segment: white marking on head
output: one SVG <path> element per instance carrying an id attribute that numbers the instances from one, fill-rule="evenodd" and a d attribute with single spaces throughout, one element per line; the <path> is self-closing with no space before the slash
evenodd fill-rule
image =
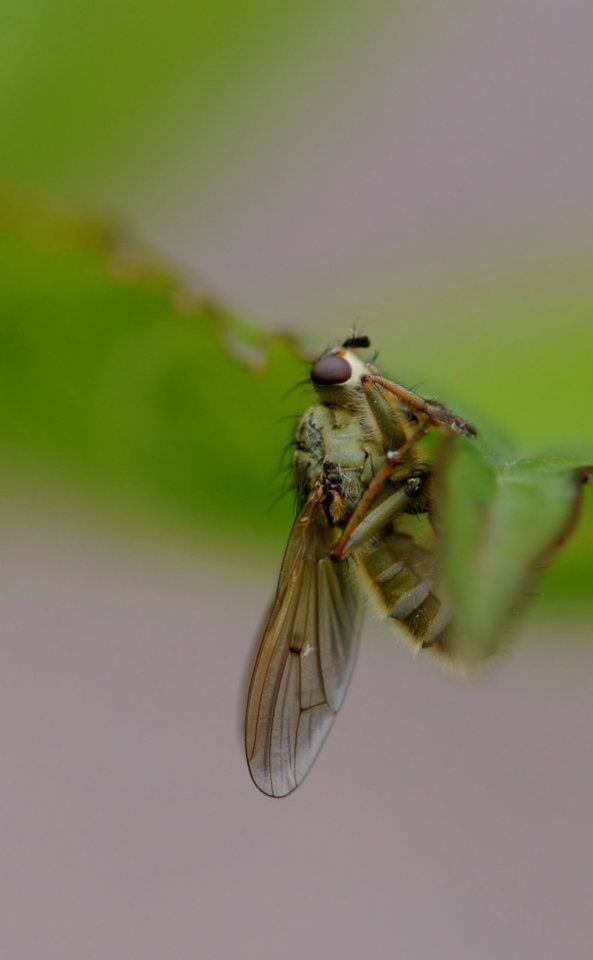
<path id="1" fill-rule="evenodd" d="M 343 386 L 354 387 L 359 385 L 362 377 L 368 373 L 367 365 L 357 356 L 355 352 L 347 349 L 340 350 L 340 353 L 349 364 L 351 368 L 352 372 L 351 376 L 348 380 L 344 382 Z"/>

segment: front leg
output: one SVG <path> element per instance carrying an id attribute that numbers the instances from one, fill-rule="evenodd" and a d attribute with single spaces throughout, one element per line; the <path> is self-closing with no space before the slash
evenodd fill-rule
<path id="1" fill-rule="evenodd" d="M 361 378 L 361 383 L 366 392 L 374 387 L 379 387 L 395 396 L 415 413 L 427 418 L 436 426 L 445 426 L 466 437 L 475 437 L 478 433 L 473 425 L 452 411 L 443 404 L 437 401 L 427 400 L 405 387 L 380 375 L 369 373 Z"/>

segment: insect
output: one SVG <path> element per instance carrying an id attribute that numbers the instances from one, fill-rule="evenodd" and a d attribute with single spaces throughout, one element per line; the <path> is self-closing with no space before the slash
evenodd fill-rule
<path id="1" fill-rule="evenodd" d="M 264 793 L 277 798 L 292 793 L 309 771 L 344 699 L 355 664 L 366 597 L 370 595 L 387 620 L 418 649 L 424 649 L 448 659 L 454 658 L 448 628 L 452 617 L 436 583 L 434 554 L 405 530 L 413 514 L 434 520 L 430 469 L 418 444 L 432 427 L 474 437 L 475 427 L 438 402 L 427 400 L 382 375 L 358 353 L 371 345 L 367 336 L 353 336 L 323 354 L 312 366 L 310 375 L 318 401 L 303 414 L 295 433 L 293 466 L 298 498 L 298 513 L 291 532 L 281 568 L 275 599 L 262 635 L 248 693 L 245 734 L 247 763 L 254 783 Z"/>

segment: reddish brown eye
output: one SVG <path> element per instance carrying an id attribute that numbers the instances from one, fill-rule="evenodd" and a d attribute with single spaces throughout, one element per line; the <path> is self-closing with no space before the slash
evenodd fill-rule
<path id="1" fill-rule="evenodd" d="M 314 383 L 321 385 L 342 384 L 349 380 L 352 374 L 352 370 L 350 365 L 344 358 L 334 354 L 331 354 L 318 360 L 313 366 L 311 372 L 311 378 Z"/>

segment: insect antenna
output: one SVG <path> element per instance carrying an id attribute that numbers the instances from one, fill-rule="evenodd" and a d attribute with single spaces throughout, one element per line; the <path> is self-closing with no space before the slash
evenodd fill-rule
<path id="1" fill-rule="evenodd" d="M 365 349 L 370 347 L 371 342 L 367 335 L 353 335 L 345 340 L 342 345 L 346 349 L 350 348 L 355 349 Z"/>

